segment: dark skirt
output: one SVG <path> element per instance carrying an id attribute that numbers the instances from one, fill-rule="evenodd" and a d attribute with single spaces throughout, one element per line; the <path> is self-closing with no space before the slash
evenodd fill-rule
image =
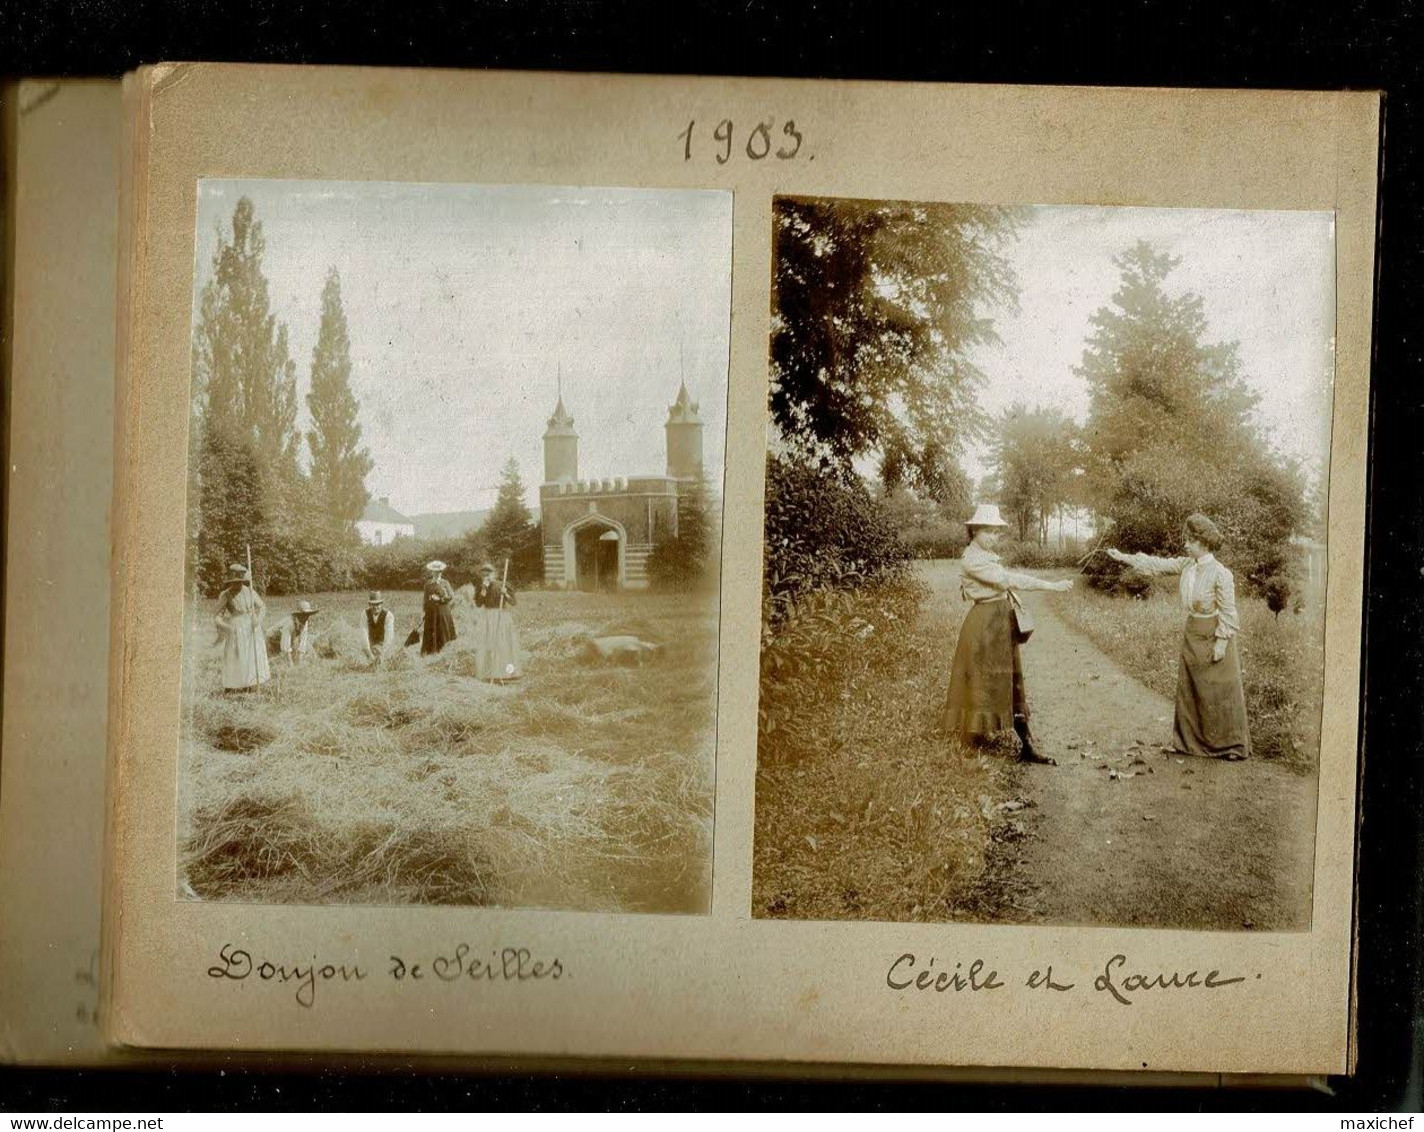
<path id="1" fill-rule="evenodd" d="M 1028 712 L 1019 645 L 1014 641 L 1009 601 L 978 602 L 967 614 L 961 627 L 953 662 L 947 698 L 941 724 L 948 734 L 971 740 L 984 739 L 1012 729 L 1015 715 L 1028 719 Z"/>
<path id="2" fill-rule="evenodd" d="M 1174 746 L 1178 751 L 1198 756 L 1246 758 L 1250 749 L 1248 727 L 1239 657 L 1235 638 L 1228 640 L 1225 656 L 1220 662 L 1212 662 L 1217 618 L 1188 617 L 1183 638 L 1175 705 Z"/>
<path id="3" fill-rule="evenodd" d="M 455 639 L 457 635 L 453 617 L 448 603 L 426 602 L 424 612 L 424 620 L 421 641 L 421 655 L 428 655 L 440 652 L 447 644 Z"/>

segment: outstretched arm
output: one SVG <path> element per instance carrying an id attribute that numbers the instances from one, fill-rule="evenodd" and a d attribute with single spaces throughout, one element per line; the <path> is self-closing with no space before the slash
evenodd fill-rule
<path id="1" fill-rule="evenodd" d="M 1145 574 L 1152 575 L 1161 575 L 1180 574 L 1192 560 L 1188 557 L 1161 557 L 1140 553 L 1126 554 L 1115 549 L 1109 549 L 1105 552 L 1115 560 L 1132 567 Z"/>
<path id="2" fill-rule="evenodd" d="M 987 562 L 976 564 L 966 564 L 963 571 L 966 575 L 983 584 L 999 590 L 1013 590 L 1028 591 L 1033 590 L 1063 592 L 1071 589 L 1072 583 L 1068 580 L 1057 582 L 1038 578 L 1031 574 L 1009 571 L 1000 562 Z"/>

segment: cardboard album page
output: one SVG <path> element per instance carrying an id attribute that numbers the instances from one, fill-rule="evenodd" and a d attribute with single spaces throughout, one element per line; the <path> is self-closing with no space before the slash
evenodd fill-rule
<path id="1" fill-rule="evenodd" d="M 108 652 L 109 520 L 112 485 L 115 278 L 121 108 L 119 83 L 70 79 L 20 81 L 0 93 L 8 114 L 9 242 L 8 424 L 4 724 L 0 785 L 0 1061 L 90 1063 L 113 1058 L 98 1024 L 100 913 L 103 879 Z"/>
<path id="2" fill-rule="evenodd" d="M 132 1046 L 694 1061 L 1312 1074 L 1348 1069 L 1369 344 L 1379 100 L 1374 94 L 1062 89 L 162 65 L 128 84 L 112 662 L 113 839 L 106 944 L 110 1036 Z"/>

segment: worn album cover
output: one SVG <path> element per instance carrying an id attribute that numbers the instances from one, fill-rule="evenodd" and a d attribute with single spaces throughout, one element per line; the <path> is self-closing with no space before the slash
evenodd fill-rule
<path id="1" fill-rule="evenodd" d="M 107 1028 L 134 1046 L 752 1063 L 1311 1074 L 1350 1067 L 1355 804 L 1378 96 L 1370 94 L 1058 89 L 163 65 L 129 80 L 110 735 L 114 809 L 105 939 Z"/>

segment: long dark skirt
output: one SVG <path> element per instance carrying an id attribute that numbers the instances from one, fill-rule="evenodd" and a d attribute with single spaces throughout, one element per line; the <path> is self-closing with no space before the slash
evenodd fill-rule
<path id="1" fill-rule="evenodd" d="M 961 627 L 954 658 L 942 724 L 947 733 L 969 740 L 986 739 L 998 733 L 1012 730 L 1015 714 L 1027 720 L 1028 711 L 1019 646 L 1013 639 L 1010 604 L 1006 600 L 978 603 L 968 612 Z"/>
<path id="2" fill-rule="evenodd" d="M 421 639 L 421 655 L 438 653 L 457 636 L 455 625 L 448 603 L 426 602 L 424 610 L 424 620 Z"/>
<path id="3" fill-rule="evenodd" d="M 1229 639 L 1223 661 L 1212 662 L 1217 618 L 1188 617 L 1183 639 L 1176 696 L 1173 746 L 1179 751 L 1199 756 L 1244 758 L 1249 755 L 1250 745 L 1239 656 L 1235 639 Z"/>

